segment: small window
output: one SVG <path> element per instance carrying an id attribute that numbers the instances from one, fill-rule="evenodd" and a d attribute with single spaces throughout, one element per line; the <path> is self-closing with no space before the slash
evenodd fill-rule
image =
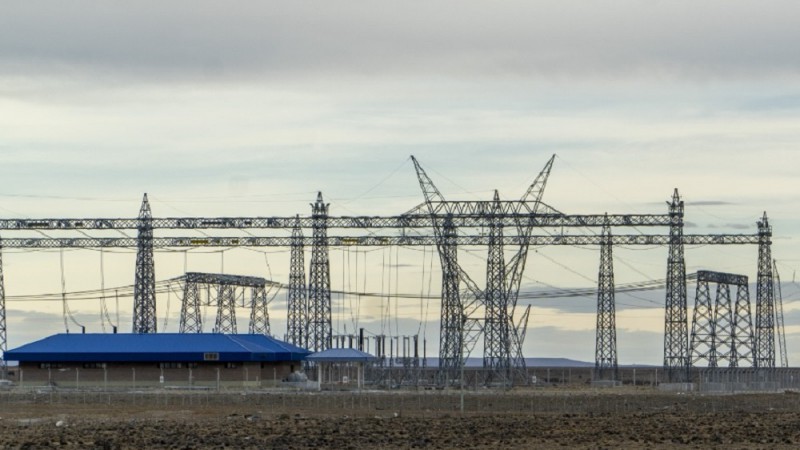
<path id="1" fill-rule="evenodd" d="M 219 353 L 215 352 L 210 352 L 212 353 L 204 353 L 203 357 L 204 361 L 218 361 L 219 359 Z"/>
<path id="2" fill-rule="evenodd" d="M 179 369 L 183 367 L 182 363 L 176 362 L 163 362 L 159 364 L 159 367 L 163 369 Z"/>
<path id="3" fill-rule="evenodd" d="M 225 368 L 232 369 L 238 368 L 238 364 L 233 362 L 228 362 L 226 363 L 225 364 Z"/>
<path id="4" fill-rule="evenodd" d="M 88 369 L 99 369 L 104 368 L 106 367 L 105 363 L 98 363 L 95 362 L 91 363 L 85 363 L 83 364 L 83 368 Z"/>
<path id="5" fill-rule="evenodd" d="M 186 367 L 192 369 L 194 369 L 198 367 L 198 365 L 197 363 L 189 362 L 191 363 L 186 363 Z"/>
<path id="6" fill-rule="evenodd" d="M 39 366 L 40 369 L 46 369 L 63 368 L 63 364 L 59 363 L 40 363 Z"/>

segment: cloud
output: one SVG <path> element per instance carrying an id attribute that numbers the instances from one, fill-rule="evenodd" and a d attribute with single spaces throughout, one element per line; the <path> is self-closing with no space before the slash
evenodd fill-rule
<path id="1" fill-rule="evenodd" d="M 100 5 L 86 1 L 71 2 L 70 8 L 54 8 L 48 4 L 21 2 L 6 6 L 0 22 L 0 65 L 6 73 L 60 73 L 124 74 L 140 77 L 213 79 L 251 77 L 308 77 L 324 79 L 332 73 L 360 76 L 439 76 L 579 78 L 600 76 L 608 79 L 653 76 L 731 79 L 738 77 L 795 75 L 800 63 L 800 48 L 785 43 L 797 41 L 798 33 L 794 18 L 800 14 L 800 5 L 787 1 L 770 2 L 768 6 L 754 2 L 648 2 L 624 1 L 578 2 L 513 1 L 491 6 L 481 2 L 377 3 L 364 1 L 322 2 L 239 2 L 234 6 L 208 1 L 142 2 Z"/>
<path id="2" fill-rule="evenodd" d="M 733 203 L 725 201 L 713 200 L 706 200 L 704 201 L 693 201 L 684 203 L 688 206 L 717 206 L 732 205 Z"/>

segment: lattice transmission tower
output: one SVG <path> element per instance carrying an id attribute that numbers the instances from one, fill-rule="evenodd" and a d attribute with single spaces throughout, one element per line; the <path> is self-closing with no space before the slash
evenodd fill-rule
<path id="1" fill-rule="evenodd" d="M 684 251 L 683 231 L 684 203 L 681 199 L 676 188 L 669 206 L 670 227 L 666 282 L 665 317 L 664 352 L 664 367 L 668 381 L 675 382 L 689 382 L 689 372 L 686 273 Z"/>
<path id="2" fill-rule="evenodd" d="M 303 235 L 298 215 L 292 232 L 289 283 L 287 295 L 287 341 L 303 348 L 307 345 L 306 327 L 308 319 L 308 304 L 306 286 Z"/>
<path id="3" fill-rule="evenodd" d="M 774 303 L 774 297 L 773 262 L 771 254 L 771 244 L 772 230 L 765 211 L 761 220 L 757 222 L 759 239 L 758 252 L 758 267 L 756 291 L 755 346 L 755 366 L 761 368 L 775 368 L 774 321 L 775 314 Z"/>
<path id="4" fill-rule="evenodd" d="M 595 380 L 604 380 L 609 379 L 613 381 L 619 381 L 617 354 L 617 347 L 615 317 L 615 290 L 611 228 L 607 223 L 602 230 L 602 235 L 605 239 L 601 245 L 600 262 L 598 277 L 596 331 Z"/>
<path id="5" fill-rule="evenodd" d="M 157 333 L 155 279 L 153 252 L 153 219 L 147 195 L 144 195 L 139 214 L 137 227 L 138 231 L 136 267 L 134 290 L 133 333 Z"/>
<path id="6" fill-rule="evenodd" d="M 312 252 L 309 270 L 307 348 L 314 352 L 322 351 L 331 347 L 332 331 L 330 269 L 327 235 L 327 221 L 329 204 L 324 203 L 321 192 L 319 192 L 315 203 L 311 204 L 312 208 L 313 230 L 313 241 Z"/>

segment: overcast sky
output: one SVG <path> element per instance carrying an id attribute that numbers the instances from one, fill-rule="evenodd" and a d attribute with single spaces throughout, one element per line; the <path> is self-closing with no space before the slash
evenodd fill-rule
<path id="1" fill-rule="evenodd" d="M 793 1 L 690 1 L 428 2 L 166 2 L 13 2 L 5 2 L 0 19 L 0 217 L 135 216 L 143 192 L 149 192 L 155 216 L 307 214 L 317 191 L 322 190 L 334 215 L 402 213 L 423 201 L 408 155 L 416 155 L 448 199 L 489 199 L 494 188 L 506 199 L 518 199 L 552 153 L 558 154 L 545 201 L 567 213 L 661 213 L 676 186 L 687 201 L 687 232 L 755 233 L 755 222 L 766 210 L 775 229 L 774 253 L 785 281 L 791 281 L 800 265 L 800 206 L 797 156 L 800 151 L 800 5 Z M 560 356 L 593 360 L 594 298 L 535 303 L 526 348 L 527 356 Z M 620 295 L 620 362 L 660 364 L 663 326 L 662 293 Z M 526 288 L 591 287 L 598 276 L 595 249 L 547 248 L 532 255 Z M 3 258 L 8 296 L 61 291 L 59 254 L 6 251 Z M 12 347 L 63 329 L 61 306 L 9 300 L 9 342 Z M 614 256 L 618 283 L 664 278 L 666 249 L 619 249 Z M 404 249 L 392 255 L 379 249 L 366 256 L 373 265 L 390 256 L 403 261 L 399 292 L 439 291 L 437 274 L 421 267 L 432 252 Z M 233 249 L 224 254 L 224 271 L 288 279 L 287 253 L 277 248 L 267 253 Z M 689 271 L 703 268 L 755 275 L 755 248 L 687 249 Z M 100 287 L 97 251 L 65 252 L 65 277 L 68 291 Z M 800 362 L 800 288 L 790 283 L 785 287 L 790 353 Z M 104 255 L 107 287 L 133 283 L 132 253 Z M 354 254 L 332 250 L 334 290 L 356 282 L 357 273 L 340 269 Z M 184 270 L 183 254 L 159 254 L 155 257 L 159 279 L 177 276 Z M 198 252 L 187 257 L 189 270 L 222 271 L 223 256 Z M 421 327 L 419 303 L 399 308 L 408 334 Z M 71 306 L 96 331 L 97 306 L 83 302 Z M 159 299 L 159 313 L 173 318 L 167 329 L 176 330 L 176 299 Z M 274 334 L 283 335 L 283 293 L 273 303 Z M 439 331 L 434 304 L 425 315 L 428 340 L 434 340 Z M 483 248 L 462 257 L 480 279 Z M 373 291 L 387 285 L 379 273 L 364 273 Z M 367 304 L 359 313 L 367 324 L 378 306 Z M 129 306 L 122 305 L 123 330 L 129 329 Z"/>

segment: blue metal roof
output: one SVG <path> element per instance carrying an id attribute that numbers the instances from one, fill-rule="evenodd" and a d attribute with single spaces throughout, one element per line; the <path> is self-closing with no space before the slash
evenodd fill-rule
<path id="1" fill-rule="evenodd" d="M 214 360 L 225 362 L 292 361 L 303 360 L 310 352 L 294 345 L 263 335 L 251 334 L 170 333 L 152 334 L 57 334 L 6 352 L 3 359 L 24 362 L 196 362 Z"/>
<path id="2" fill-rule="evenodd" d="M 334 348 L 312 354 L 306 358 L 308 361 L 329 362 L 366 362 L 376 360 L 376 357 L 368 353 L 350 348 Z"/>

